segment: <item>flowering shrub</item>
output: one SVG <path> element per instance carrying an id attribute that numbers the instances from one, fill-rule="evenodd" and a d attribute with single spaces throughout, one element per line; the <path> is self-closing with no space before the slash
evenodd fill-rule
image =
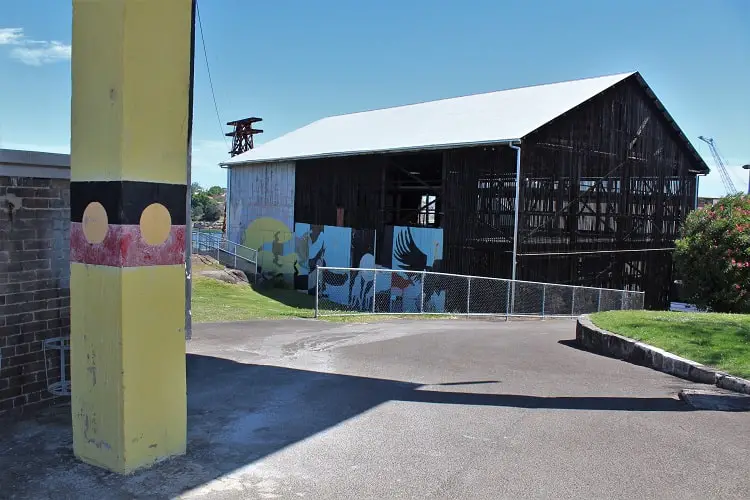
<path id="1" fill-rule="evenodd" d="M 690 213 L 682 229 L 682 237 L 676 244 L 675 258 L 677 269 L 682 278 L 684 289 L 689 299 L 699 307 L 718 312 L 750 313 L 750 196 L 737 194 L 720 199 L 716 204 Z"/>

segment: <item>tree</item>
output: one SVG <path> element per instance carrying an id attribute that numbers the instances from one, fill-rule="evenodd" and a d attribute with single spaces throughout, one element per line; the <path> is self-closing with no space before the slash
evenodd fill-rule
<path id="1" fill-rule="evenodd" d="M 224 192 L 224 188 L 223 188 L 219 186 L 213 186 L 207 190 L 207 194 L 211 197 L 216 197 L 220 195 Z"/>
<path id="2" fill-rule="evenodd" d="M 191 196 L 194 196 L 195 194 L 203 192 L 203 188 L 201 186 L 198 182 L 193 182 L 191 185 Z"/>
<path id="3" fill-rule="evenodd" d="M 204 214 L 204 212 L 203 205 L 198 204 L 198 205 L 193 204 L 192 206 L 191 204 L 191 219 L 194 221 L 201 220 Z"/>
<path id="4" fill-rule="evenodd" d="M 678 273 L 682 276 L 684 290 L 688 298 L 698 307 L 717 312 L 746 313 L 750 312 L 750 196 L 739 194 L 723 197 L 715 204 L 693 212 L 689 214 L 682 229 L 681 239 L 676 242 L 675 261 Z"/>
<path id="5" fill-rule="evenodd" d="M 207 203 L 212 201 L 205 192 L 201 191 L 193 192 L 191 199 L 191 214 L 192 220 L 200 220 L 204 217 Z"/>
<path id="6" fill-rule="evenodd" d="M 218 220 L 222 215 L 222 210 L 220 206 L 217 202 L 210 198 L 207 203 L 203 207 L 203 220 L 207 222 L 214 222 Z"/>

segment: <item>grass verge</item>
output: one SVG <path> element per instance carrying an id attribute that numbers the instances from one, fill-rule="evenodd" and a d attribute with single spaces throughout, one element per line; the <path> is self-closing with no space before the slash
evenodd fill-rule
<path id="1" fill-rule="evenodd" d="M 591 315 L 592 322 L 598 327 L 663 349 L 677 355 L 740 377 L 750 378 L 750 315 L 740 315 L 705 313 L 659 312 L 653 311 L 611 311 Z"/>
<path id="2" fill-rule="evenodd" d="M 293 290 L 273 289 L 261 290 L 245 285 L 236 285 L 209 278 L 196 275 L 193 280 L 192 301 L 192 311 L 193 321 L 197 323 L 239 321 L 258 319 L 314 318 L 314 297 Z M 387 319 L 397 319 L 405 317 L 423 319 L 449 319 L 451 316 L 439 315 L 407 315 L 403 316 L 393 315 L 341 315 L 321 318 L 328 321 L 341 322 L 360 322 L 381 321 Z"/>

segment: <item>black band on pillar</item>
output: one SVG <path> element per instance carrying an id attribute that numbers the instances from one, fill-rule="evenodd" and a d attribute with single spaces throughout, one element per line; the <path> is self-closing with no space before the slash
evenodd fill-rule
<path id="1" fill-rule="evenodd" d="M 153 203 L 159 203 L 168 209 L 171 217 L 172 225 L 186 225 L 186 212 L 187 185 L 150 182 L 128 181 L 91 181 L 87 182 L 71 182 L 70 186 L 71 206 L 71 222 L 82 222 L 83 212 L 91 202 L 98 202 L 103 205 L 108 216 L 109 224 L 125 225 L 132 224 L 139 224 L 141 215 L 144 209 Z"/>

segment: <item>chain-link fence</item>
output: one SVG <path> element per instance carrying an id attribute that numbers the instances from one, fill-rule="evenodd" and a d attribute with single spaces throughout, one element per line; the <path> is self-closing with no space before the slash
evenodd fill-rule
<path id="1" fill-rule="evenodd" d="M 583 314 L 609 310 L 644 309 L 644 292 L 530 282 L 429 272 L 412 272 L 384 269 L 370 269 L 319 267 L 314 271 L 315 287 L 315 316 L 370 314 L 416 314 L 557 317 L 575 317 Z"/>

